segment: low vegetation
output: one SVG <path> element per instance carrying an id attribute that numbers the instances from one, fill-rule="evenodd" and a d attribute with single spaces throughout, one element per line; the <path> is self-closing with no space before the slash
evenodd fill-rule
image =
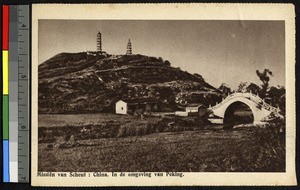
<path id="1" fill-rule="evenodd" d="M 189 118 L 181 118 L 159 117 L 143 118 L 136 116 L 119 116 L 111 114 L 102 114 L 92 115 L 39 115 L 40 124 L 39 131 L 39 171 L 90 171 L 155 171 L 202 172 L 285 172 L 285 148 L 284 121 L 274 120 L 269 124 L 263 127 L 239 128 L 228 130 L 218 129 L 201 121 Z M 84 120 L 91 122 L 85 125 L 81 125 Z"/>
<path id="2" fill-rule="evenodd" d="M 76 122 L 76 115 L 65 115 L 65 118 L 60 115 L 40 115 L 41 125 L 38 131 L 39 143 L 55 143 L 59 139 L 64 139 L 66 142 L 72 135 L 75 140 L 83 140 L 105 138 L 125 137 L 132 136 L 140 136 L 154 133 L 169 132 L 194 131 L 204 127 L 206 125 L 202 125 L 205 121 L 201 119 L 191 118 L 184 118 L 175 116 L 171 116 L 162 118 L 161 117 L 129 116 L 123 116 L 111 114 L 99 114 L 99 117 L 95 117 L 92 114 L 88 115 L 78 115 L 79 119 L 81 117 L 89 119 L 89 123 L 85 124 L 81 122 Z M 71 120 L 69 122 L 65 121 L 60 124 L 56 123 L 53 125 L 48 125 L 48 122 L 54 121 L 57 119 Z M 69 123 L 66 125 L 63 123 Z"/>

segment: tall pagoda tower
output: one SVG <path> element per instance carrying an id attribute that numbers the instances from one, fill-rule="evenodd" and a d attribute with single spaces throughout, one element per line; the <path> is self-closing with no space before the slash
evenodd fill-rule
<path id="1" fill-rule="evenodd" d="M 97 50 L 98 52 L 102 52 L 102 37 L 100 31 L 98 31 L 97 36 Z"/>
<path id="2" fill-rule="evenodd" d="M 132 45 L 130 39 L 129 40 L 127 44 L 127 48 L 126 55 L 132 55 Z"/>

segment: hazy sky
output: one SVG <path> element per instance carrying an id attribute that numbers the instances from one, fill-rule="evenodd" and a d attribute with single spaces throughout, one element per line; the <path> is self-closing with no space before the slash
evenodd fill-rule
<path id="1" fill-rule="evenodd" d="M 71 52 L 96 51 L 96 35 L 99 30 L 102 34 L 102 49 L 110 54 L 125 54 L 128 38 L 131 39 L 134 54 L 141 54 L 150 56 L 161 57 L 165 60 L 169 60 L 173 67 L 179 67 L 183 70 L 192 73 L 197 73 L 203 76 L 206 81 L 215 87 L 219 87 L 221 83 L 225 82 L 234 89 L 237 87 L 240 82 L 249 82 L 260 83 L 254 71 L 268 68 L 273 71 L 274 75 L 270 83 L 272 85 L 285 85 L 285 30 L 283 21 L 188 21 L 184 20 L 172 21 L 152 21 L 138 20 L 132 21 L 126 20 L 122 21 L 100 20 L 39 20 L 39 64 L 55 55 L 62 52 Z"/>

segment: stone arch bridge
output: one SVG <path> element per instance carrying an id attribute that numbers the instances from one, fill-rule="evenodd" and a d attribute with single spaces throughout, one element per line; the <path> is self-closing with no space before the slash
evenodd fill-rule
<path id="1" fill-rule="evenodd" d="M 254 124 L 256 124 L 268 121 L 270 118 L 270 114 L 273 113 L 274 115 L 282 117 L 279 113 L 279 108 L 276 108 L 268 104 L 262 99 L 257 95 L 250 93 L 233 93 L 228 96 L 219 103 L 214 106 L 209 108 L 213 113 L 213 115 L 218 117 L 222 119 L 222 123 L 224 123 L 226 119 L 226 117 L 230 117 L 230 112 L 234 111 L 234 105 L 237 103 L 243 103 L 247 105 L 251 110 L 253 114 Z"/>

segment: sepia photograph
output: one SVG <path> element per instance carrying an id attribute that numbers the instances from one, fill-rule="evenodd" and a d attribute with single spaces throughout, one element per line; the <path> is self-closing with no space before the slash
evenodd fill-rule
<path id="1" fill-rule="evenodd" d="M 37 80 L 36 105 L 37 122 L 36 145 L 36 163 L 37 177 L 50 177 L 57 172 L 68 173 L 68 177 L 116 177 L 115 172 L 124 172 L 132 179 L 152 177 L 161 175 L 182 178 L 188 173 L 260 173 L 285 173 L 287 164 L 287 126 L 287 114 L 294 114 L 286 106 L 287 95 L 286 20 L 224 19 L 106 19 L 37 19 L 37 47 L 38 55 L 36 59 Z"/>
<path id="2" fill-rule="evenodd" d="M 236 171 L 285 171 L 285 100 L 284 21 L 244 21 L 242 26 L 239 21 L 138 21 L 40 20 L 39 25 L 39 76 L 38 96 L 39 126 L 38 130 L 39 150 L 39 171 L 92 171 L 96 169 L 102 171 L 169 171 L 190 172 L 213 171 L 225 172 Z"/>

